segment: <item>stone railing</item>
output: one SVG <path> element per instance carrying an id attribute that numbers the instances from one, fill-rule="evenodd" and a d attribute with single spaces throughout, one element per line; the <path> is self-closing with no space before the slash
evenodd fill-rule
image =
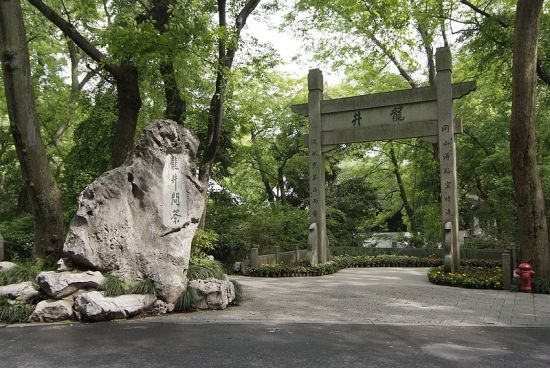
<path id="1" fill-rule="evenodd" d="M 307 249 L 296 249 L 292 251 L 280 252 L 280 247 L 275 245 L 274 250 L 275 253 L 271 254 L 259 255 L 259 248 L 251 248 L 250 259 L 250 267 L 258 267 L 262 264 L 270 264 L 285 263 L 298 262 L 306 259 Z"/>

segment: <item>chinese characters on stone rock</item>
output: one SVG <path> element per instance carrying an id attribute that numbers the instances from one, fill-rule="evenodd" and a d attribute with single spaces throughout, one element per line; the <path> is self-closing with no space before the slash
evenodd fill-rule
<path id="1" fill-rule="evenodd" d="M 171 153 L 173 154 L 168 154 L 163 172 L 163 198 L 163 222 L 165 226 L 172 227 L 177 227 L 182 225 L 182 219 L 185 215 L 184 210 L 185 202 L 184 179 L 182 167 L 182 158 L 181 154 Z"/>

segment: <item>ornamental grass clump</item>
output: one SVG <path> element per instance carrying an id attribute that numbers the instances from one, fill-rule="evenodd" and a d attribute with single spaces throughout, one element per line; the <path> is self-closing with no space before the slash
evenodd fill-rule
<path id="1" fill-rule="evenodd" d="M 21 301 L 17 301 L 11 302 L 4 296 L 0 296 L 0 321 L 4 321 L 8 323 L 16 323 L 27 322 L 35 307 L 34 306 Z"/>
<path id="2" fill-rule="evenodd" d="M 45 265 L 43 261 L 39 260 L 33 261 L 25 262 L 14 267 L 6 271 L 0 273 L 0 286 L 30 281 L 35 281 L 37 275 L 41 272 L 49 268 Z"/>
<path id="3" fill-rule="evenodd" d="M 197 290 L 189 286 L 188 286 L 179 296 L 175 303 L 174 310 L 178 312 L 187 312 L 195 310 L 195 305 L 199 300 L 199 296 Z"/>
<path id="4" fill-rule="evenodd" d="M 110 274 L 106 274 L 105 279 L 100 287 L 100 290 L 103 291 L 104 296 L 109 297 L 114 297 L 126 294 L 128 294 L 129 287 L 121 280 L 114 276 Z"/>
<path id="5" fill-rule="evenodd" d="M 192 259 L 192 260 L 187 271 L 187 276 L 189 280 L 197 280 L 199 279 L 204 280 L 210 278 L 214 278 L 223 280 L 225 277 L 225 271 L 222 264 L 215 260 L 211 260 L 202 258 Z"/>
<path id="6" fill-rule="evenodd" d="M 129 291 L 130 294 L 149 294 L 156 295 L 155 285 L 153 281 L 151 279 L 147 278 L 146 279 L 138 281 L 130 286 Z"/>
<path id="7" fill-rule="evenodd" d="M 435 284 L 468 288 L 483 289 L 502 289 L 502 269 L 498 267 L 466 266 L 462 266 L 459 272 L 444 272 L 443 266 L 431 268 L 428 272 L 428 277 L 429 281 Z"/>

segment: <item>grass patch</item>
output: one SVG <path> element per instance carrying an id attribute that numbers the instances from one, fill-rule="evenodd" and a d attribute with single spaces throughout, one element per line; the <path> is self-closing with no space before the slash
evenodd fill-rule
<path id="1" fill-rule="evenodd" d="M 189 266 L 189 268 L 187 271 L 187 276 L 189 280 L 196 280 L 200 279 L 203 280 L 208 278 L 225 279 L 225 272 L 223 265 L 219 261 L 200 258 L 201 259 L 193 259 Z"/>
<path id="2" fill-rule="evenodd" d="M 34 310 L 34 306 L 26 303 L 17 301 L 12 305 L 5 296 L 0 296 L 0 320 L 9 323 L 14 323 L 27 322 L 30 316 Z"/>
<path id="3" fill-rule="evenodd" d="M 43 271 L 50 269 L 46 265 L 42 260 L 37 260 L 35 261 L 30 261 L 24 262 L 6 271 L 0 273 L 0 286 L 19 283 L 23 282 L 30 281 L 34 282 L 38 274 Z"/>
<path id="4" fill-rule="evenodd" d="M 242 303 L 243 299 L 243 294 L 242 285 L 236 280 L 230 280 L 233 284 L 235 292 L 235 297 L 233 301 L 232 300 L 232 304 L 236 305 L 240 305 Z"/>
<path id="5" fill-rule="evenodd" d="M 199 296 L 197 290 L 189 286 L 180 294 L 180 295 L 176 301 L 174 310 L 180 312 L 187 312 L 195 310 L 195 305 L 199 299 Z"/>

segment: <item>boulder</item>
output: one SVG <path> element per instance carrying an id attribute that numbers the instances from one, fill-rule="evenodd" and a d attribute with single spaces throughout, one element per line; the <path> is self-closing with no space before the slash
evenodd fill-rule
<path id="1" fill-rule="evenodd" d="M 7 286 L 0 286 L 0 296 L 5 296 L 10 299 L 25 301 L 30 301 L 41 293 L 34 287 L 33 282 L 22 282 L 22 283 L 6 285 Z"/>
<path id="2" fill-rule="evenodd" d="M 1 262 L 0 263 L 0 272 L 4 272 L 17 266 L 16 264 L 11 262 L 5 261 Z"/>
<path id="3" fill-rule="evenodd" d="M 64 245 L 64 251 L 74 264 L 108 272 L 125 281 L 133 281 L 148 278 L 154 281 L 158 297 L 168 303 L 174 303 L 187 284 L 186 273 L 190 257 L 191 243 L 204 207 L 203 187 L 196 177 L 194 161 L 199 141 L 190 131 L 169 120 L 157 120 L 146 127 L 140 137 L 133 153 L 123 165 L 105 173 L 98 178 L 83 191 L 78 200 L 78 210 L 71 223 L 70 230 Z"/>
<path id="4" fill-rule="evenodd" d="M 53 298 L 58 299 L 64 298 L 72 294 L 81 289 L 99 288 L 106 278 L 98 271 L 74 272 L 65 272 L 45 271 L 38 274 L 36 281 L 40 288 L 47 294 Z"/>
<path id="5" fill-rule="evenodd" d="M 53 322 L 65 320 L 72 318 L 74 315 L 73 307 L 73 303 L 67 300 L 45 300 L 38 303 L 34 311 L 30 317 L 30 320 L 36 322 Z"/>
<path id="6" fill-rule="evenodd" d="M 209 278 L 204 280 L 193 280 L 189 282 L 189 286 L 197 290 L 200 300 L 194 304 L 197 309 L 225 309 L 235 298 L 235 291 L 233 283 L 229 280 L 221 280 L 213 278 Z"/>
<path id="7" fill-rule="evenodd" d="M 127 318 L 152 309 L 157 299 L 154 295 L 147 294 L 147 295 L 138 294 L 124 295 L 116 297 L 104 297 L 99 291 L 94 291 L 85 293 L 76 298 L 75 303 L 75 309 L 80 315 L 80 319 L 86 319 L 94 321 L 98 321 L 125 318 Z"/>

